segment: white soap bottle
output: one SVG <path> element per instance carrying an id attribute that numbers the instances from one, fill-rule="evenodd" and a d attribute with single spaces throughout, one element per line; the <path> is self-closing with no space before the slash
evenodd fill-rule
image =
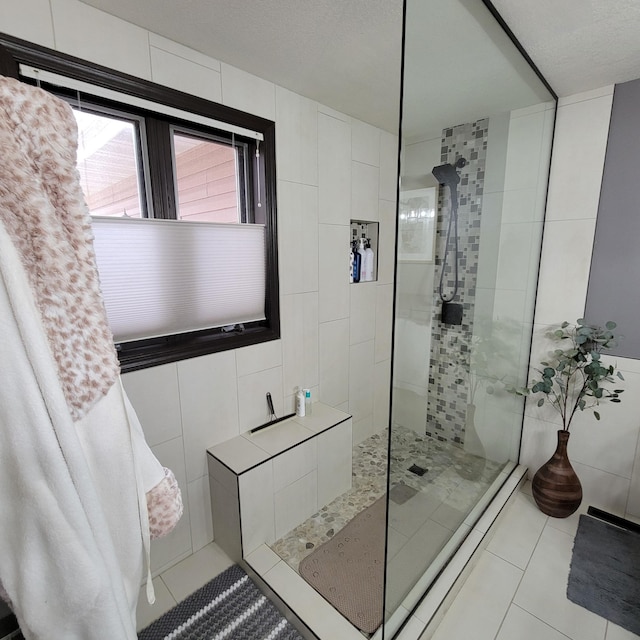
<path id="1" fill-rule="evenodd" d="M 307 416 L 312 414 L 312 404 L 311 393 L 310 389 L 303 389 L 303 390 L 305 397 L 305 413 Z"/>
<path id="2" fill-rule="evenodd" d="M 296 415 L 300 417 L 305 417 L 305 396 L 304 392 L 302 388 L 298 387 L 296 394 Z"/>
<path id="3" fill-rule="evenodd" d="M 364 265 L 365 281 L 373 281 L 374 269 L 374 253 L 370 245 L 370 240 L 367 240 L 364 259 Z"/>
<path id="4" fill-rule="evenodd" d="M 365 244 L 365 240 L 364 235 L 359 241 L 358 253 L 360 254 L 360 261 L 361 269 L 360 282 L 363 282 L 367 280 L 366 276 L 365 265 L 366 251 Z"/>

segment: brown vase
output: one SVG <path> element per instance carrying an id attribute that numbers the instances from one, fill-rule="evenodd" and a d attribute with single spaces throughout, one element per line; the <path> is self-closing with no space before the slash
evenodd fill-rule
<path id="1" fill-rule="evenodd" d="M 569 431 L 559 430 L 556 450 L 552 457 L 536 472 L 532 482 L 533 496 L 540 510 L 547 515 L 559 518 L 567 517 L 576 511 L 582 502 L 582 489 L 581 484 L 567 456 L 567 445 L 570 435 Z"/>

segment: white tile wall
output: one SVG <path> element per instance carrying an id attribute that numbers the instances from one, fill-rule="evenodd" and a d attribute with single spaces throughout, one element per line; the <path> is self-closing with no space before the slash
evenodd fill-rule
<path id="1" fill-rule="evenodd" d="M 318 185 L 318 114 L 317 103 L 285 89 L 280 87 L 276 87 L 276 118 L 277 174 L 279 179 L 309 185 Z"/>
<path id="2" fill-rule="evenodd" d="M 351 296 L 350 303 L 350 315 L 349 319 L 350 327 L 350 345 L 373 340 L 376 336 L 377 302 L 378 292 L 382 289 L 374 283 L 351 284 L 350 289 Z"/>
<path id="3" fill-rule="evenodd" d="M 278 193 L 278 230 L 280 289 L 280 294 L 304 293 L 318 290 L 318 273 L 319 269 L 318 256 L 319 235 L 318 220 L 318 187 L 280 180 L 277 185 Z"/>
<path id="4" fill-rule="evenodd" d="M 177 475 L 185 496 L 186 514 L 170 541 L 154 546 L 154 568 L 163 567 L 204 544 L 211 536 L 211 514 L 207 501 L 205 449 L 252 427 L 266 419 L 265 391 L 271 391 L 277 413 L 281 413 L 295 386 L 302 384 L 314 388 L 325 403 L 349 409 L 350 316 L 362 311 L 351 305 L 346 256 L 352 201 L 380 222 L 378 285 L 393 283 L 397 149 L 397 137 L 301 96 L 75 0 L 25 0 L 20 3 L 0 3 L 1 31 L 122 71 L 225 104 L 276 121 L 281 288 L 282 341 L 265 346 L 203 357 L 126 374 L 122 379 L 151 446 L 157 447 Z M 374 301 L 372 315 L 376 330 L 367 329 L 369 376 L 373 385 L 373 344 L 377 344 L 376 358 L 386 355 L 388 324 L 376 311 Z M 366 415 L 358 423 L 360 433 L 371 433 L 374 425 L 371 387 L 365 394 Z M 378 386 L 385 380 L 383 360 L 376 365 Z M 376 422 L 383 422 L 384 401 L 376 407 Z"/>
<path id="5" fill-rule="evenodd" d="M 225 105 L 263 117 L 270 120 L 275 120 L 276 109 L 275 104 L 275 85 L 268 81 L 229 65 L 221 63 L 222 83 L 222 100 Z"/>
<path id="6" fill-rule="evenodd" d="M 319 510 L 337 497 L 351 488 L 352 452 L 352 420 L 349 420 L 335 427 L 324 432 L 317 437 L 317 506 Z"/>
<path id="7" fill-rule="evenodd" d="M 275 510 L 275 524 L 276 540 L 281 537 L 303 522 L 317 511 L 317 470 L 314 469 L 303 477 L 282 488 L 274 494 L 273 498 Z"/>
<path id="8" fill-rule="evenodd" d="M 338 407 L 349 400 L 349 319 L 321 323 L 319 327 L 319 334 L 320 354 L 319 358 L 320 390 L 320 400 L 328 405 Z"/>
<path id="9" fill-rule="evenodd" d="M 320 188 L 319 195 L 319 219 L 321 223 L 348 225 L 350 220 L 351 208 L 351 128 L 349 123 L 321 113 L 318 116 L 318 183 Z"/>
<path id="10" fill-rule="evenodd" d="M 89 6 L 77 0 L 50 0 L 54 27 L 56 48 L 60 51 L 145 79 L 151 79 L 150 51 L 147 31 L 132 24 Z"/>
<path id="11" fill-rule="evenodd" d="M 181 411 L 188 480 L 193 480 L 207 474 L 206 449 L 239 434 L 239 421 L 236 366 L 236 360 L 234 352 L 224 352 L 181 361 L 177 365 L 180 400 L 179 406 Z"/>
<path id="12" fill-rule="evenodd" d="M 373 412 L 374 368 L 374 340 L 353 345 L 350 348 L 349 377 L 349 408 L 355 422 L 371 416 Z"/>
<path id="13" fill-rule="evenodd" d="M 154 82 L 216 102 L 221 102 L 222 95 L 220 71 L 213 69 L 209 66 L 205 66 L 160 48 L 150 46 L 152 78 Z"/>
<path id="14" fill-rule="evenodd" d="M 348 318 L 350 311 L 350 288 L 348 276 L 348 270 L 349 266 L 348 255 L 350 236 L 350 229 L 348 225 L 319 224 L 319 319 L 321 323 L 342 318 Z"/>
<path id="15" fill-rule="evenodd" d="M 239 476 L 239 496 L 241 512 L 241 521 L 243 554 L 249 554 L 263 543 L 270 544 L 277 539 L 275 535 L 275 519 L 273 493 L 273 468 L 271 460 Z"/>
<path id="16" fill-rule="evenodd" d="M 55 48 L 51 9 L 49 0 L 28 0 L 19 3 L 11 2 L 1 2 L 0 7 L 0 23 L 2 32 L 51 48 Z"/>

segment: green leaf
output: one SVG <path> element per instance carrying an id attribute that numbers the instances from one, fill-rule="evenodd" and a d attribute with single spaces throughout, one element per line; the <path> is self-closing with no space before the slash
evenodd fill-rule
<path id="1" fill-rule="evenodd" d="M 610 402 L 619 403 L 621 402 L 621 400 L 617 398 L 612 398 L 611 397 Z"/>
<path id="2" fill-rule="evenodd" d="M 562 321 L 561 327 L 564 328 L 568 327 L 569 325 L 570 324 L 566 321 L 564 321 L 563 323 Z"/>
<path id="3" fill-rule="evenodd" d="M 616 329 L 617 325 L 616 323 L 612 321 L 608 321 L 607 323 L 606 321 L 605 327 L 610 330 Z"/>
<path id="4" fill-rule="evenodd" d="M 595 416 L 596 420 L 600 420 L 600 416 L 599 412 L 595 411 L 594 412 L 594 418 Z"/>
<path id="5" fill-rule="evenodd" d="M 555 331 L 553 335 L 556 337 L 561 338 L 564 336 L 564 332 L 561 330 L 559 329 Z"/>
<path id="6" fill-rule="evenodd" d="M 619 371 L 618 370 L 617 374 L 616 374 L 619 379 L 624 380 L 624 378 L 621 372 Z"/>
<path id="7" fill-rule="evenodd" d="M 545 401 L 544 398 L 540 398 L 537 403 L 538 408 L 543 406 Z"/>
<path id="8" fill-rule="evenodd" d="M 576 322 L 577 325 L 584 325 L 585 320 L 583 319 L 585 318 L 578 318 Z"/>

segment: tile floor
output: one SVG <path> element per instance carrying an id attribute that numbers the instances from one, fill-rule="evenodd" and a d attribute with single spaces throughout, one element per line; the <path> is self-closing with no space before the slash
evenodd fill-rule
<path id="1" fill-rule="evenodd" d="M 528 482 L 508 509 L 486 549 L 432 636 L 431 640 L 601 640 L 640 640 L 637 636 L 570 602 L 566 597 L 566 586 L 573 542 L 578 522 L 579 513 L 562 520 L 547 517 L 535 507 Z M 155 578 L 157 603 L 152 607 L 146 604 L 145 591 L 141 590 L 138 609 L 138 628 L 142 628 L 161 615 L 182 599 L 233 563 L 216 544 L 212 543 Z"/>
<path id="2" fill-rule="evenodd" d="M 639 640 L 637 636 L 566 599 L 566 589 L 574 537 L 577 529 L 579 512 L 566 519 L 551 518 L 541 513 L 534 504 L 528 482 L 509 508 L 487 547 L 430 640 L 568 640 Z M 588 505 L 584 504 L 580 511 L 585 513 Z"/>

